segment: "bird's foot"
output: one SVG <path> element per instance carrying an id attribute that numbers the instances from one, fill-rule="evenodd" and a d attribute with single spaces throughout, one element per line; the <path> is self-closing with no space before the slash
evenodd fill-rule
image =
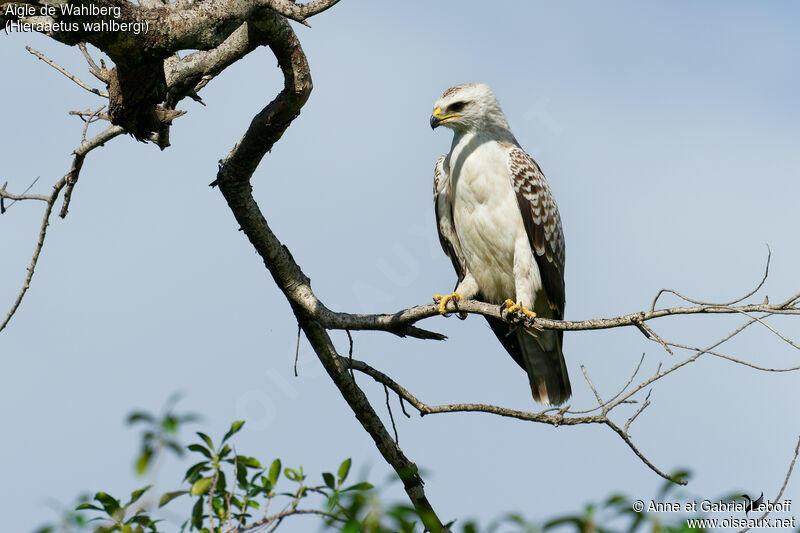
<path id="1" fill-rule="evenodd" d="M 438 310 L 440 314 L 445 315 L 447 314 L 446 307 L 448 302 L 452 300 L 457 304 L 457 301 L 464 300 L 463 296 L 456 292 L 454 292 L 449 295 L 441 295 L 437 294 L 433 295 L 433 300 L 439 304 Z M 466 312 L 459 312 L 459 318 L 464 319 L 468 316 Z"/>
<path id="2" fill-rule="evenodd" d="M 506 309 L 509 314 L 521 314 L 525 316 L 528 320 L 532 320 L 536 317 L 536 313 L 527 309 L 523 306 L 516 303 L 512 299 L 508 299 L 504 302 L 502 307 Z"/>

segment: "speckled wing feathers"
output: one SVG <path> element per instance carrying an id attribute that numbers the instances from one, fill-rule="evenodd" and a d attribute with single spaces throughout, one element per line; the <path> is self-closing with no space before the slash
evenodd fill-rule
<path id="1" fill-rule="evenodd" d="M 466 264 L 453 223 L 450 189 L 450 177 L 445 168 L 446 154 L 440 157 L 436 163 L 434 175 L 434 206 L 440 243 L 446 255 L 450 258 L 458 277 L 457 286 L 464 278 L 466 274 Z"/>
<path id="2" fill-rule="evenodd" d="M 563 319 L 565 302 L 565 285 L 564 281 L 565 247 L 562 225 L 558 209 L 548 184 L 537 163 L 518 146 L 510 145 L 507 163 L 513 187 L 516 193 L 526 231 L 541 275 L 543 286 L 547 294 L 549 304 L 558 319 Z"/>

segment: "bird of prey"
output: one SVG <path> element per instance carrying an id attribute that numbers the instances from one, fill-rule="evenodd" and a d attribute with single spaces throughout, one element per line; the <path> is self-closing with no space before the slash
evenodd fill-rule
<path id="1" fill-rule="evenodd" d="M 451 87 L 438 99 L 430 119 L 431 127 L 445 126 L 455 132 L 450 152 L 440 157 L 435 166 L 434 181 L 434 203 L 440 241 L 445 252 L 450 258 L 458 276 L 456 288 L 451 295 L 433 295 L 443 315 L 449 301 L 476 298 L 489 303 L 503 304 L 509 312 L 521 313 L 530 319 L 537 316 L 563 320 L 565 300 L 564 268 L 565 246 L 560 215 L 548 184 L 537 163 L 519 146 L 491 89 L 485 84 L 466 84 Z M 514 328 L 500 320 L 487 317 L 490 326 L 512 358 L 527 372 L 533 397 L 538 402 L 555 405 L 565 402 L 572 393 L 562 350 L 563 331 L 546 330 L 534 335 L 523 328 Z"/>

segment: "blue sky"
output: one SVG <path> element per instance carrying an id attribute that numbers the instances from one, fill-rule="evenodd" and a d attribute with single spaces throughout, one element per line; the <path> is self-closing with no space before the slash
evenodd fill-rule
<path id="1" fill-rule="evenodd" d="M 773 302 L 798 292 L 797 199 L 800 195 L 800 73 L 800 8 L 793 2 L 525 2 L 411 1 L 393 4 L 345 0 L 297 30 L 311 65 L 315 89 L 305 109 L 255 173 L 255 194 L 272 227 L 312 279 L 317 294 L 333 309 L 361 312 L 393 311 L 424 302 L 453 286 L 455 276 L 437 241 L 431 198 L 433 162 L 450 147 L 449 131 L 431 131 L 427 121 L 435 99 L 450 85 L 481 80 L 493 86 L 519 142 L 541 164 L 559 204 L 567 240 L 567 319 L 609 316 L 645 309 L 659 288 L 670 287 L 699 299 L 728 300 L 749 290 L 762 275 L 767 242 L 772 250 L 771 274 L 764 290 Z M 54 219 L 31 290 L 9 328 L 0 334 L 0 419 L 5 430 L 0 453 L 7 461 L 0 490 L 8 531 L 28 531 L 51 517 L 47 501 L 71 502 L 80 491 L 128 492 L 145 483 L 131 474 L 136 437 L 121 421 L 134 408 L 157 409 L 174 390 L 185 393 L 181 406 L 205 414 L 204 430 L 220 435 L 236 417 L 248 420 L 236 449 L 321 473 L 349 456 L 378 483 L 390 472 L 303 340 L 298 379 L 292 374 L 296 329 L 289 307 L 235 223 L 218 191 L 208 188 L 218 166 L 258 110 L 280 90 L 281 78 L 269 51 L 261 49 L 227 71 L 202 92 L 207 108 L 186 100 L 167 151 L 120 137 L 88 158 L 66 220 Z M 601 427 L 556 428 L 475 414 L 396 418 L 402 448 L 426 473 L 428 496 L 443 518 L 491 518 L 513 509 L 535 520 L 553 516 L 618 491 L 647 500 L 662 484 L 609 429 Z M 695 473 L 687 492 L 707 499 L 739 490 L 775 496 L 799 433 L 797 375 L 760 373 L 716 359 L 703 358 L 653 386 L 652 404 L 630 430 L 639 449 L 665 471 L 688 467 Z M 99 107 L 99 100 L 25 52 L 28 43 L 90 81 L 79 52 L 36 35 L 3 36 L 0 52 L 5 78 L 0 179 L 17 192 L 41 175 L 34 192 L 43 193 L 67 171 L 82 125 L 66 111 Z M 396 378 L 428 403 L 483 402 L 534 410 L 525 377 L 479 317 L 466 320 L 432 318 L 423 325 L 449 335 L 446 343 L 401 339 L 378 333 L 356 333 L 355 354 Z M 582 363 L 603 395 L 611 396 L 645 352 L 644 376 L 672 358 L 632 329 L 567 333 L 563 344 L 577 408 L 591 408 L 594 397 L 580 375 Z M 24 277 L 41 219 L 41 206 L 29 202 L 0 216 L 0 302 L 9 307 Z M 796 366 L 800 354 L 763 332 L 753 331 L 731 344 L 730 353 L 767 366 Z M 694 317 L 653 323 L 662 337 L 708 345 L 738 321 Z M 383 390 L 362 377 L 359 382 L 384 416 Z M 162 490 L 175 489 L 179 466 L 161 472 Z M 798 340 L 798 321 L 775 319 L 774 324 Z M 284 530 L 306 532 L 310 523 L 299 521 Z M 796 478 L 785 496 L 800 501 Z M 334 333 L 339 350 L 347 351 L 346 336 Z M 395 483 L 388 497 L 404 497 Z"/>

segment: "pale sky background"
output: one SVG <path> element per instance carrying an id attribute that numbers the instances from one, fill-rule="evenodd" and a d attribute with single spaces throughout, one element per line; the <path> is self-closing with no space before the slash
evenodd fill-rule
<path id="1" fill-rule="evenodd" d="M 437 243 L 431 197 L 433 164 L 450 146 L 450 131 L 431 131 L 427 120 L 437 96 L 453 84 L 482 81 L 493 86 L 519 142 L 542 166 L 558 201 L 567 241 L 567 319 L 611 316 L 646 309 L 658 289 L 669 286 L 699 299 L 729 300 L 751 289 L 763 273 L 767 242 L 772 250 L 771 274 L 764 291 L 774 303 L 800 291 L 797 224 L 800 193 L 800 6 L 794 2 L 478 2 L 461 0 L 385 2 L 345 0 L 297 31 L 310 62 L 316 89 L 301 114 L 253 177 L 256 196 L 272 227 L 310 277 L 319 296 L 334 310 L 388 312 L 430 301 L 431 294 L 451 290 L 456 277 Z M 288 305 L 237 226 L 219 192 L 206 186 L 255 113 L 278 93 L 282 81 L 269 50 L 260 49 L 224 73 L 201 93 L 208 107 L 184 100 L 166 152 L 121 136 L 88 157 L 66 221 L 54 217 L 31 290 L 9 328 L 0 334 L 0 457 L 4 458 L 0 487 L 4 531 L 26 532 L 56 516 L 47 502 L 71 504 L 78 493 L 101 490 L 122 496 L 146 483 L 131 472 L 138 437 L 122 420 L 133 409 L 157 410 L 175 390 L 185 393 L 180 407 L 206 415 L 200 428 L 218 438 L 237 417 L 248 421 L 237 443 L 238 452 L 305 466 L 313 481 L 347 457 L 375 483 L 384 484 L 390 471 L 304 341 L 300 350 L 300 378 L 292 373 L 297 328 Z M 536 521 L 551 518 L 620 491 L 648 501 L 663 483 L 607 427 L 553 427 L 475 413 L 405 418 L 392 399 L 401 445 L 425 473 L 427 495 L 443 519 L 491 518 L 515 510 Z M 703 499 L 741 491 L 775 497 L 800 432 L 798 374 L 762 373 L 707 356 L 652 386 L 652 404 L 630 429 L 636 444 L 659 468 L 694 471 L 687 493 Z M 0 37 L 4 126 L 0 132 L 0 181 L 17 193 L 41 175 L 33 192 L 45 194 L 67 170 L 83 124 L 67 111 L 99 107 L 101 102 L 23 50 L 28 43 L 91 82 L 79 51 L 27 33 Z M 404 340 L 385 333 L 355 333 L 355 355 L 391 375 L 427 403 L 482 402 L 534 410 L 525 375 L 507 355 L 482 319 L 436 318 L 421 325 L 448 334 L 447 342 Z M 564 351 L 574 390 L 573 408 L 590 408 L 595 401 L 579 370 L 583 363 L 602 395 L 613 395 L 646 351 L 643 377 L 676 360 L 633 329 L 565 334 Z M 3 316 L 20 288 L 38 233 L 42 204 L 17 205 L 0 218 L 0 301 Z M 730 345 L 727 352 L 770 367 L 798 365 L 800 352 L 755 329 Z M 660 320 L 652 324 L 664 338 L 708 345 L 740 320 L 698 317 Z M 388 423 L 382 388 L 358 376 L 375 407 Z M 175 490 L 185 464 L 161 471 L 161 490 Z M 280 527 L 287 532 L 317 530 L 311 520 L 297 519 Z M 786 319 L 772 322 L 797 341 L 800 322 Z M 800 481 L 795 476 L 784 495 L 800 507 Z M 386 493 L 390 501 L 406 501 L 397 483 Z M 335 333 L 336 345 L 346 354 L 346 336 Z"/>

